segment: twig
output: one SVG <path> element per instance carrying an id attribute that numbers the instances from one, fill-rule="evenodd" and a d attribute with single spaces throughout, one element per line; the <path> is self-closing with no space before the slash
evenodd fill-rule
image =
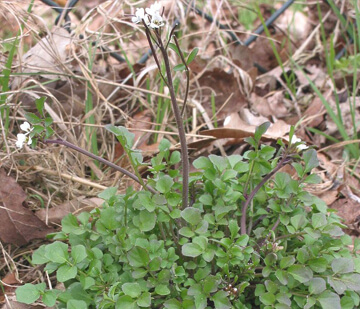
<path id="1" fill-rule="evenodd" d="M 73 144 L 69 142 L 59 139 L 55 139 L 57 140 L 44 140 L 44 143 L 49 144 L 57 144 L 65 146 L 75 150 L 83 154 L 104 164 L 126 175 L 138 183 L 141 184 L 141 183 L 136 175 L 117 165 L 103 158 L 92 153 Z M 159 193 L 147 184 L 143 187 L 148 190 L 154 194 Z"/>

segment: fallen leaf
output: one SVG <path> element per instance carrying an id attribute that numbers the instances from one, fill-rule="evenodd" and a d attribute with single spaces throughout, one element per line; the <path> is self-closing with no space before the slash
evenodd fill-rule
<path id="1" fill-rule="evenodd" d="M 51 72 L 55 73 L 52 75 L 38 75 L 37 78 L 43 78 L 48 80 L 60 78 L 56 74 L 56 72 L 63 72 L 62 66 L 63 66 L 69 51 L 69 46 L 71 42 L 70 34 L 64 28 L 54 27 L 53 31 L 43 38 L 37 44 L 24 54 L 20 63 L 19 73 L 38 73 L 42 71 Z M 12 89 L 17 89 L 25 79 L 24 77 L 15 77 L 13 80 L 11 85 Z"/>
<path id="2" fill-rule="evenodd" d="M 198 81 L 200 85 L 203 98 L 202 103 L 208 114 L 212 115 L 211 97 L 214 96 L 217 116 L 217 119 L 221 119 L 235 110 L 238 110 L 247 104 L 247 94 L 250 95 L 251 91 L 250 87 L 248 87 L 248 83 L 244 83 L 243 78 L 241 84 L 245 86 L 240 86 L 239 82 L 234 74 L 230 74 L 219 68 L 215 68 L 215 69 L 207 71 L 200 77 Z M 242 71 L 244 77 L 247 76 L 247 80 L 252 84 L 250 76 L 244 71 Z"/>
<path id="3" fill-rule="evenodd" d="M 1 284 L 2 288 L 0 290 L 0 303 L 3 303 L 5 300 L 5 295 L 9 296 L 10 295 L 14 295 L 17 285 L 19 285 L 21 282 L 16 278 L 16 274 L 13 272 L 7 273 L 5 277 L 1 279 Z"/>
<path id="4" fill-rule="evenodd" d="M 33 239 L 43 238 L 48 234 L 55 231 L 49 227 L 37 217 L 34 214 L 30 209 L 26 208 L 23 204 L 27 196 L 23 190 L 12 177 L 8 176 L 4 170 L 0 168 L 0 238 L 2 242 L 21 246 L 26 244 Z"/>
<path id="5" fill-rule="evenodd" d="M 236 139 L 236 141 L 232 141 L 231 143 L 237 142 L 241 139 L 248 137 L 253 136 L 256 129 L 256 125 L 251 125 L 242 120 L 237 113 L 233 113 L 226 118 L 224 122 L 224 127 L 210 130 L 204 130 L 199 132 L 200 135 L 207 135 L 212 136 L 218 139 L 229 138 Z M 289 142 L 284 138 L 289 131 L 291 127 L 283 121 L 279 120 L 276 123 L 272 124 L 266 133 L 262 137 L 262 141 L 277 141 L 280 137 L 285 143 Z M 235 121 L 230 119 L 230 121 L 228 117 L 237 119 Z M 230 123 L 232 127 L 226 127 L 230 125 Z"/>

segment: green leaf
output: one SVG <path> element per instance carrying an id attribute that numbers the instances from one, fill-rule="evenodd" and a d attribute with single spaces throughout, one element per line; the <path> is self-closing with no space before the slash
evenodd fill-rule
<path id="1" fill-rule="evenodd" d="M 327 223 L 326 215 L 322 213 L 316 213 L 312 215 L 312 226 L 315 228 L 313 229 L 317 229 L 326 225 Z"/>
<path id="2" fill-rule="evenodd" d="M 331 265 L 332 269 L 335 274 L 340 274 L 349 273 L 354 271 L 354 263 L 352 259 L 348 258 L 336 258 L 332 261 Z"/>
<path id="3" fill-rule="evenodd" d="M 244 247 L 248 244 L 249 238 L 250 237 L 246 234 L 242 235 L 236 240 L 236 245 L 243 247 Z"/>
<path id="4" fill-rule="evenodd" d="M 170 294 L 170 290 L 169 289 L 166 285 L 162 284 L 158 284 L 160 285 L 156 285 L 155 290 L 155 292 L 159 295 L 164 295 L 162 296 L 168 295 Z"/>
<path id="5" fill-rule="evenodd" d="M 288 284 L 288 277 L 287 272 L 283 270 L 277 269 L 275 273 L 276 278 L 280 281 L 281 284 L 286 285 Z"/>
<path id="6" fill-rule="evenodd" d="M 187 222 L 193 225 L 195 225 L 199 224 L 202 219 L 201 214 L 201 210 L 193 207 L 188 207 L 181 211 L 181 217 Z"/>
<path id="7" fill-rule="evenodd" d="M 149 270 L 152 271 L 156 271 L 160 270 L 161 266 L 161 259 L 160 257 L 157 257 L 153 258 L 149 264 Z"/>
<path id="8" fill-rule="evenodd" d="M 70 299 L 67 303 L 67 309 L 88 309 L 88 307 L 85 301 L 81 300 Z"/>
<path id="9" fill-rule="evenodd" d="M 310 281 L 313 277 L 313 273 L 311 269 L 302 265 L 293 265 L 288 268 L 288 273 L 292 275 L 293 276 L 295 280 L 299 281 L 300 283 L 304 283 Z"/>
<path id="10" fill-rule="evenodd" d="M 310 280 L 309 291 L 312 294 L 319 294 L 326 290 L 326 283 L 324 279 L 320 278 L 314 278 Z"/>
<path id="11" fill-rule="evenodd" d="M 67 261 L 69 257 L 68 250 L 68 245 L 62 242 L 58 241 L 54 242 L 55 243 L 50 244 L 45 247 L 45 257 L 50 261 L 61 264 L 66 262 Z"/>
<path id="12" fill-rule="evenodd" d="M 107 188 L 100 193 L 99 192 L 98 197 L 105 200 L 106 201 L 108 201 L 116 195 L 118 188 L 116 187 L 110 187 L 108 188 Z"/>
<path id="13" fill-rule="evenodd" d="M 176 72 L 179 71 L 184 71 L 186 68 L 184 64 L 182 63 L 177 65 L 172 69 Z"/>
<path id="14" fill-rule="evenodd" d="M 53 119 L 50 117 L 46 117 L 44 120 L 45 127 L 47 127 L 47 128 L 51 125 L 53 124 Z"/>
<path id="15" fill-rule="evenodd" d="M 141 294 L 141 290 L 140 285 L 136 282 L 132 283 L 124 283 L 122 286 L 122 290 L 124 293 L 124 294 L 129 296 L 133 298 L 138 298 Z"/>
<path id="16" fill-rule="evenodd" d="M 65 233 L 72 233 L 78 235 L 82 234 L 86 231 L 80 227 L 77 219 L 74 215 L 70 213 L 63 218 L 61 222 L 62 226 L 62 231 Z"/>
<path id="17" fill-rule="evenodd" d="M 343 296 L 342 298 L 341 296 L 341 308 L 344 309 L 353 309 L 355 305 L 354 301 L 351 297 L 347 296 Z"/>
<path id="18" fill-rule="evenodd" d="M 167 309 L 181 309 L 183 308 L 181 304 L 178 300 L 173 298 L 173 299 L 168 300 L 164 303 L 164 307 Z"/>
<path id="19" fill-rule="evenodd" d="M 216 294 L 212 296 L 212 299 L 215 305 L 215 308 L 218 309 L 228 309 L 232 308 L 231 304 L 228 297 L 228 293 L 222 290 L 221 290 L 216 293 Z"/>
<path id="20" fill-rule="evenodd" d="M 74 260 L 74 264 L 77 264 L 83 261 L 87 256 L 86 250 L 84 246 L 82 245 L 76 245 L 71 248 L 71 255 Z"/>
<path id="21" fill-rule="evenodd" d="M 174 183 L 173 179 L 169 176 L 168 175 L 164 175 L 156 182 L 156 186 L 155 186 L 158 191 L 162 193 L 166 193 L 169 192 Z"/>
<path id="22" fill-rule="evenodd" d="M 205 170 L 213 167 L 213 165 L 209 159 L 205 157 L 200 157 L 193 161 L 193 165 L 196 169 L 200 169 Z"/>
<path id="23" fill-rule="evenodd" d="M 25 115 L 24 115 L 27 121 L 32 124 L 37 124 L 42 122 L 42 119 L 38 117 L 38 116 L 33 113 L 27 112 L 29 113 L 25 113 Z"/>
<path id="24" fill-rule="evenodd" d="M 98 222 L 101 222 L 105 228 L 106 227 L 109 230 L 115 230 L 123 225 L 117 220 L 118 214 L 114 207 L 107 207 L 109 208 L 102 209 L 100 218 Z"/>
<path id="25" fill-rule="evenodd" d="M 276 263 L 277 259 L 277 255 L 274 253 L 271 253 L 267 254 L 267 255 L 264 260 L 265 264 L 265 265 L 270 266 Z"/>
<path id="26" fill-rule="evenodd" d="M 180 53 L 178 48 L 176 44 L 172 43 L 169 43 L 168 46 L 169 48 L 176 52 L 176 53 L 180 58 Z"/>
<path id="27" fill-rule="evenodd" d="M 130 250 L 127 255 L 127 257 L 131 266 L 136 267 L 140 267 L 147 266 L 150 260 L 148 252 L 144 249 L 140 247 L 136 246 Z"/>
<path id="28" fill-rule="evenodd" d="M 195 257 L 196 257 L 202 254 L 203 252 L 202 248 L 197 244 L 191 243 L 187 243 L 182 246 L 182 253 L 184 256 Z"/>
<path id="29" fill-rule="evenodd" d="M 46 290 L 42 296 L 42 301 L 45 305 L 49 307 L 53 307 L 56 303 L 57 297 L 59 293 L 62 293 L 58 290 L 54 290 L 54 289 L 52 290 Z"/>
<path id="30" fill-rule="evenodd" d="M 60 282 L 64 282 L 71 279 L 75 278 L 77 274 L 77 267 L 75 266 L 71 266 L 66 264 L 61 266 L 60 266 L 57 271 L 57 280 Z"/>
<path id="31" fill-rule="evenodd" d="M 141 231 L 146 232 L 153 230 L 155 226 L 157 217 L 155 212 L 149 212 L 145 210 L 144 210 L 140 212 L 139 217 L 139 221 L 140 223 L 139 228 Z"/>
<path id="32" fill-rule="evenodd" d="M 116 126 L 109 124 L 104 126 L 106 130 L 107 130 L 115 135 L 123 147 L 129 150 L 132 148 L 134 142 L 135 134 L 128 131 L 125 127 L 121 126 Z"/>
<path id="33" fill-rule="evenodd" d="M 17 301 L 23 303 L 27 304 L 31 304 L 38 300 L 38 299 L 43 291 L 44 291 L 46 287 L 45 283 L 42 283 L 34 285 L 29 283 L 26 284 L 17 288 L 15 294 L 16 292 L 16 297 Z"/>
<path id="34" fill-rule="evenodd" d="M 267 131 L 271 124 L 270 122 L 264 122 L 264 123 L 257 127 L 255 131 L 254 138 L 257 142 L 260 141 L 262 135 Z"/>
<path id="35" fill-rule="evenodd" d="M 199 49 L 198 48 L 194 48 L 189 55 L 186 62 L 188 66 L 192 61 L 193 61 L 198 53 Z"/>
<path id="36" fill-rule="evenodd" d="M 259 298 L 261 302 L 265 305 L 266 305 L 270 306 L 275 303 L 276 299 L 275 295 L 269 292 L 262 294 Z"/>
<path id="37" fill-rule="evenodd" d="M 47 97 L 42 97 L 35 100 L 35 102 L 36 108 L 38 112 L 39 112 L 42 117 L 44 116 L 43 109 L 44 109 L 44 105 L 46 98 Z"/>
<path id="38" fill-rule="evenodd" d="M 313 184 L 317 184 L 321 182 L 321 178 L 316 174 L 312 174 L 308 176 L 307 176 L 304 181 L 304 183 Z"/>
<path id="39" fill-rule="evenodd" d="M 280 268 L 283 269 L 287 268 L 295 263 L 295 257 L 291 256 L 285 256 L 287 257 L 283 257 L 280 261 Z"/>
<path id="40" fill-rule="evenodd" d="M 324 292 L 320 294 L 317 298 L 317 300 L 320 304 L 323 309 L 330 309 L 328 308 L 335 309 L 341 309 L 340 300 L 340 299 L 339 295 L 329 291 L 324 291 Z"/>
<path id="41" fill-rule="evenodd" d="M 291 223 L 297 231 L 298 230 L 303 227 L 307 224 L 307 220 L 305 216 L 305 215 L 300 214 L 298 215 L 292 216 L 290 219 Z"/>
<path id="42" fill-rule="evenodd" d="M 41 245 L 36 251 L 35 250 L 32 256 L 32 263 L 35 264 L 44 264 L 50 261 L 45 255 L 46 251 L 45 249 L 46 247 L 45 245 Z"/>
<path id="43" fill-rule="evenodd" d="M 138 306 L 135 300 L 129 296 L 128 295 L 124 295 L 119 297 L 116 303 L 115 309 L 137 309 L 138 307 Z"/>
<path id="44" fill-rule="evenodd" d="M 189 238 L 194 236 L 195 234 L 189 227 L 185 226 L 186 227 L 182 227 L 179 231 L 179 234 L 185 237 L 188 237 Z"/>
<path id="45" fill-rule="evenodd" d="M 360 274 L 356 274 L 355 273 L 351 274 L 345 274 L 341 276 L 341 280 L 344 282 L 348 289 L 356 291 L 360 291 Z"/>
<path id="46" fill-rule="evenodd" d="M 230 220 L 229 223 L 228 227 L 231 234 L 231 239 L 234 239 L 238 234 L 239 229 L 240 229 L 238 225 L 237 220 Z"/>
<path id="47" fill-rule="evenodd" d="M 172 165 L 179 163 L 181 160 L 181 155 L 179 151 L 173 151 L 170 157 L 169 164 Z"/>
<path id="48" fill-rule="evenodd" d="M 215 168 L 216 167 L 219 172 L 223 172 L 228 166 L 228 162 L 227 158 L 221 156 L 213 155 L 209 155 L 208 157 L 213 164 Z"/>
<path id="49" fill-rule="evenodd" d="M 151 294 L 149 292 L 145 292 L 143 293 L 142 293 L 140 297 L 136 301 L 139 307 L 150 307 L 151 303 Z"/>
<path id="50" fill-rule="evenodd" d="M 309 260 L 308 263 L 309 267 L 314 271 L 318 273 L 320 273 L 324 272 L 327 268 L 328 262 L 324 257 L 319 257 L 321 258 L 317 258 Z"/>
<path id="51" fill-rule="evenodd" d="M 303 153 L 303 157 L 305 164 L 305 173 L 307 173 L 311 171 L 311 170 L 319 165 L 319 161 L 318 160 L 316 151 L 313 149 L 309 149 Z"/>
<path id="52" fill-rule="evenodd" d="M 81 274 L 80 277 L 80 281 L 82 286 L 84 290 L 88 289 L 93 286 L 96 284 L 94 283 L 96 283 L 94 278 L 86 276 L 86 275 Z"/>

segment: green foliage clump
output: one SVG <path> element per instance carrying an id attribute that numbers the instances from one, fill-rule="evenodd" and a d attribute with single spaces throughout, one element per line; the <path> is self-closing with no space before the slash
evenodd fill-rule
<path id="1" fill-rule="evenodd" d="M 32 262 L 39 265 L 46 264 L 45 269 L 49 274 L 56 273 L 57 281 L 65 283 L 66 291 L 46 289 L 45 283 L 35 285 L 27 284 L 17 289 L 17 300 L 30 304 L 40 297 L 48 307 L 57 303 L 58 308 L 166 308 L 170 309 L 193 308 L 275 308 L 279 309 L 292 308 L 357 308 L 360 302 L 360 261 L 355 252 L 360 246 L 357 242 L 352 253 L 347 247 L 353 241 L 343 233 L 339 217 L 327 209 L 323 201 L 305 191 L 303 186 L 318 182 L 317 176 L 309 172 L 318 165 L 316 153 L 312 148 L 301 153 L 296 143 L 287 147 L 279 140 L 280 147 L 262 145 L 259 140 L 267 128 L 266 124 L 259 127 L 255 135 L 246 140 L 252 148 L 242 155 L 201 157 L 192 162 L 197 171 L 190 175 L 190 205 L 182 208 L 182 184 L 179 170 L 180 152 L 170 150 L 170 142 L 162 139 L 159 152 L 151 161 L 147 185 L 158 192 L 127 190 L 126 194 L 117 194 L 117 188 L 110 188 L 98 195 L 105 200 L 103 208 L 76 216 L 69 214 L 62 221 L 62 231 L 53 235 L 53 243 L 42 246 L 33 253 Z M 108 126 L 107 129 L 115 133 L 125 149 L 135 169 L 144 164 L 140 153 L 132 150 L 132 134 L 119 127 Z M 296 179 L 278 169 L 286 164 L 292 164 L 297 174 Z"/>

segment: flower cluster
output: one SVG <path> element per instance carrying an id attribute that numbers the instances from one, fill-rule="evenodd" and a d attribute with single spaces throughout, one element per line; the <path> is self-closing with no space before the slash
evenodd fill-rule
<path id="1" fill-rule="evenodd" d="M 24 122 L 24 123 L 20 125 L 20 129 L 26 133 L 21 133 L 17 134 L 17 139 L 16 146 L 21 149 L 23 146 L 25 142 L 29 145 L 32 143 L 32 139 L 29 135 L 33 129 L 28 122 Z"/>
<path id="2" fill-rule="evenodd" d="M 137 8 L 134 17 L 132 17 L 132 22 L 137 23 L 144 21 L 145 23 L 149 28 L 156 29 L 163 26 L 164 24 L 163 19 L 160 12 L 161 8 L 161 6 L 157 0 L 155 3 L 150 6 L 150 8 L 146 8 L 144 11 L 144 8 Z"/>

